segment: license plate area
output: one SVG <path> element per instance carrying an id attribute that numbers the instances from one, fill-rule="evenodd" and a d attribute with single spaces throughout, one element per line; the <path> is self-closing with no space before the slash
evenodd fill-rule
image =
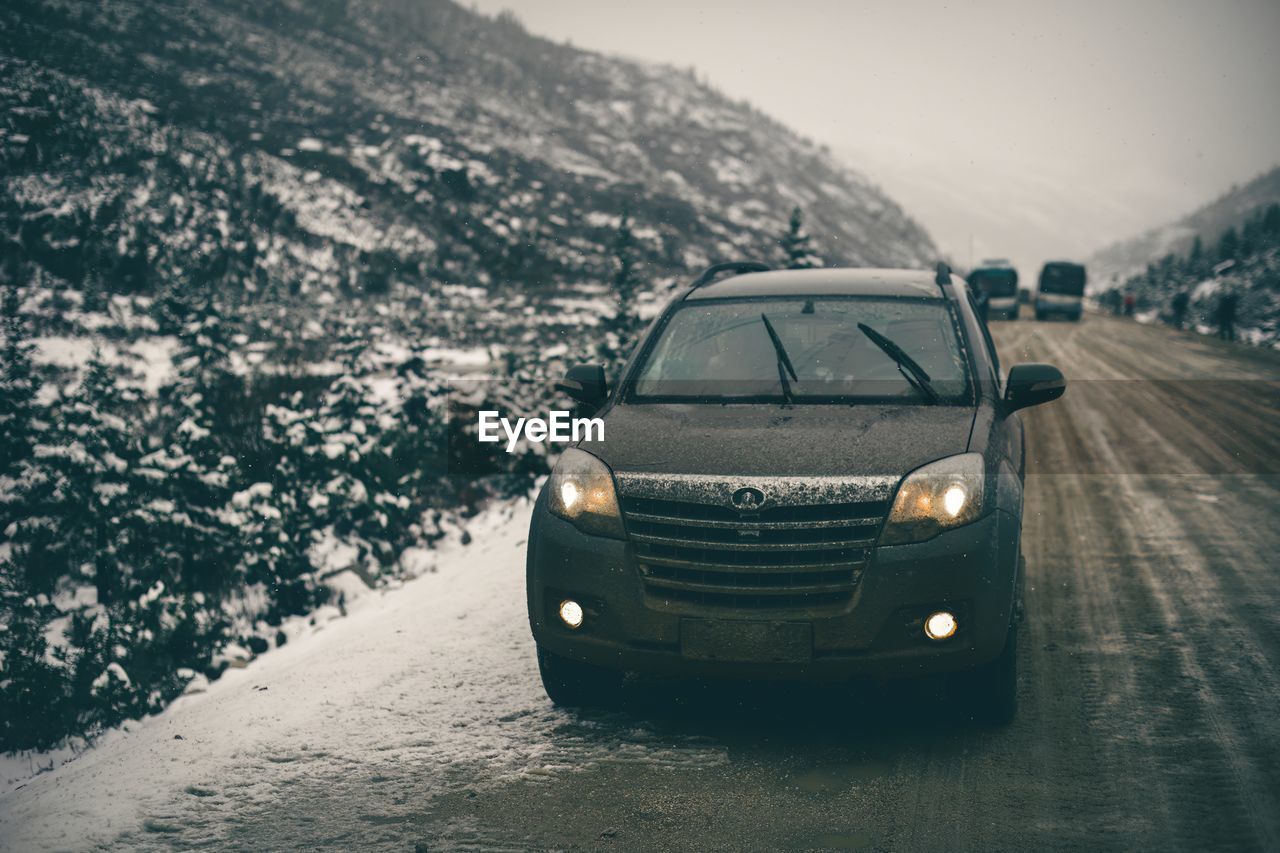
<path id="1" fill-rule="evenodd" d="M 808 663 L 812 657 L 812 631 L 809 622 L 718 620 L 686 618 L 681 620 L 681 651 L 684 656 L 691 659 L 732 662 L 771 663 Z"/>

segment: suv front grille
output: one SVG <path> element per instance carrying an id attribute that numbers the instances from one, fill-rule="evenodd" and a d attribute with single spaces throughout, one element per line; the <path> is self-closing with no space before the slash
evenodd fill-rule
<path id="1" fill-rule="evenodd" d="M 680 501 L 625 497 L 622 502 L 628 534 L 635 547 L 639 568 L 647 593 L 659 601 L 716 607 L 773 609 L 839 605 L 850 599 L 889 507 L 884 501 L 767 507 L 749 515 L 724 506 Z"/>

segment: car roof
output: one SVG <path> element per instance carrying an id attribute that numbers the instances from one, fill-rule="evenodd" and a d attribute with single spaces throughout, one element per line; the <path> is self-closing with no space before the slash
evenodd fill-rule
<path id="1" fill-rule="evenodd" d="M 808 296 L 849 295 L 864 296 L 945 298 L 945 294 L 936 282 L 934 271 L 916 270 L 861 268 L 856 269 L 834 268 L 830 269 L 785 270 L 741 274 L 707 284 L 693 290 L 685 297 L 685 301 L 731 298 L 803 295 Z"/>

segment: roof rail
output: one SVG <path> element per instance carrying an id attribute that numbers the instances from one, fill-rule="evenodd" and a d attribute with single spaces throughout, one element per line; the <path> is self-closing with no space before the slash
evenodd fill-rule
<path id="1" fill-rule="evenodd" d="M 948 264 L 942 261 L 938 261 L 936 265 L 936 270 L 935 283 L 941 286 L 951 284 L 951 269 Z"/>
<path id="2" fill-rule="evenodd" d="M 721 273 L 728 272 L 734 275 L 753 272 L 762 272 L 772 270 L 769 266 L 763 263 L 755 261 L 735 261 L 715 264 L 704 270 L 692 284 L 690 289 L 695 289 L 710 283 Z"/>

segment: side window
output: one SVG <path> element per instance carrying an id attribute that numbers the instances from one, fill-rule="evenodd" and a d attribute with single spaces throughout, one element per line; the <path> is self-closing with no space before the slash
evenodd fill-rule
<path id="1" fill-rule="evenodd" d="M 997 389 L 1003 390 L 1003 377 L 996 348 L 986 323 L 981 321 L 980 314 L 971 290 L 966 289 L 970 306 L 982 335 L 991 364 L 994 370 Z"/>

